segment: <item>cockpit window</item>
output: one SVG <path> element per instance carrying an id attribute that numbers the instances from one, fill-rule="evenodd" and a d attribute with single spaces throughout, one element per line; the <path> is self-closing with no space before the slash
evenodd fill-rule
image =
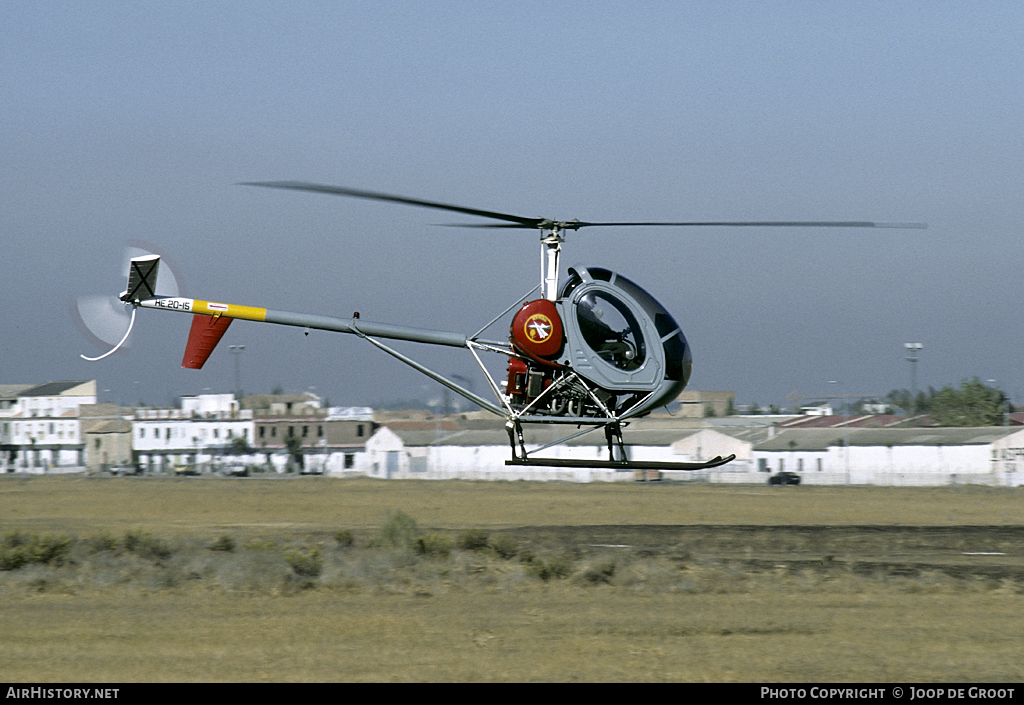
<path id="1" fill-rule="evenodd" d="M 627 306 L 606 292 L 597 291 L 586 294 L 578 302 L 576 306 L 577 319 L 586 344 L 600 357 L 621 369 L 629 371 L 637 369 L 643 364 L 646 353 L 644 341 L 639 324 Z"/>
<path id="2" fill-rule="evenodd" d="M 568 299 L 576 288 L 581 284 L 583 280 L 575 270 L 571 269 L 569 271 L 569 277 L 564 285 L 560 294 L 560 299 Z"/>

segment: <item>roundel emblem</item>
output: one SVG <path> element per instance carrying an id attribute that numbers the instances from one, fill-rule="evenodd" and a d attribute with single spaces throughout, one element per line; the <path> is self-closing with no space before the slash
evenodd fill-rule
<path id="1" fill-rule="evenodd" d="M 510 328 L 511 340 L 514 346 L 527 355 L 546 359 L 559 355 L 563 346 L 563 329 L 559 314 L 553 302 L 543 299 L 525 303 L 515 316 Z"/>
<path id="2" fill-rule="evenodd" d="M 527 339 L 533 343 L 539 344 L 546 342 L 552 337 L 554 330 L 554 325 L 548 316 L 540 313 L 535 313 L 528 318 L 524 325 L 524 333 Z"/>

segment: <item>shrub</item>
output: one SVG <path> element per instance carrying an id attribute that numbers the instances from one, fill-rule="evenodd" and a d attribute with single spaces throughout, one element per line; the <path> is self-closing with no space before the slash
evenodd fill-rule
<path id="1" fill-rule="evenodd" d="M 458 542 L 458 547 L 463 550 L 474 551 L 480 551 L 486 549 L 489 544 L 489 535 L 481 529 L 470 529 L 463 532 L 460 536 Z"/>
<path id="2" fill-rule="evenodd" d="M 422 555 L 426 555 L 446 558 L 450 556 L 454 543 L 451 538 L 434 533 L 418 538 L 415 543 L 416 552 Z"/>
<path id="3" fill-rule="evenodd" d="M 497 556 L 505 560 L 509 560 L 515 557 L 519 552 L 519 548 L 518 543 L 508 537 L 501 536 L 492 541 L 490 546 Z"/>
<path id="4" fill-rule="evenodd" d="M 583 579 L 592 584 L 609 583 L 615 572 L 616 568 L 616 563 L 614 559 L 608 559 L 587 568 L 583 574 Z"/>
<path id="5" fill-rule="evenodd" d="M 94 535 L 86 539 L 86 544 L 93 553 L 97 553 L 105 551 L 116 552 L 118 547 L 118 542 L 117 538 L 108 532 Z"/>
<path id="6" fill-rule="evenodd" d="M 63 537 L 40 536 L 33 534 L 28 534 L 18 531 L 7 533 L 0 547 L 0 570 L 6 571 L 15 570 L 25 565 L 35 563 L 47 565 L 62 565 L 68 560 L 71 546 L 74 542 L 73 538 Z"/>
<path id="7" fill-rule="evenodd" d="M 285 559 L 297 576 L 307 578 L 315 578 L 321 575 L 323 568 L 323 561 L 320 555 L 319 548 L 314 547 L 308 551 L 297 549 L 289 551 L 285 555 Z"/>
<path id="8" fill-rule="evenodd" d="M 340 547 L 345 547 L 345 548 L 353 546 L 354 542 L 354 538 L 351 531 L 342 529 L 335 532 L 334 537 Z"/>
<path id="9" fill-rule="evenodd" d="M 554 578 L 560 579 L 568 577 L 572 572 L 572 561 L 570 557 L 566 556 L 555 558 L 551 558 L 546 561 L 531 556 L 531 560 L 526 563 L 526 570 L 527 574 L 535 576 L 546 582 Z"/>
<path id="10" fill-rule="evenodd" d="M 417 532 L 417 526 L 414 519 L 400 510 L 393 512 L 389 512 L 387 517 L 378 534 L 378 541 L 380 545 L 403 549 L 411 548 L 415 540 Z"/>
<path id="11" fill-rule="evenodd" d="M 139 531 L 127 531 L 124 537 L 122 545 L 125 550 L 144 558 L 159 559 L 165 559 L 171 556 L 173 552 L 169 545 L 160 539 L 147 532 Z"/>
<path id="12" fill-rule="evenodd" d="M 223 535 L 211 544 L 208 548 L 213 551 L 233 552 L 235 547 L 235 542 L 233 538 L 227 535 Z"/>

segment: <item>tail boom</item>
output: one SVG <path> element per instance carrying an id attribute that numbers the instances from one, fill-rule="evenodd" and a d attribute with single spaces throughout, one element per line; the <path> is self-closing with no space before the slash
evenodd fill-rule
<path id="1" fill-rule="evenodd" d="M 465 334 L 380 323 L 353 318 L 347 319 L 271 310 L 262 308 L 176 297 L 155 297 L 138 302 L 139 306 L 146 308 L 262 322 L 338 332 L 461 348 L 466 347 L 468 338 Z"/>

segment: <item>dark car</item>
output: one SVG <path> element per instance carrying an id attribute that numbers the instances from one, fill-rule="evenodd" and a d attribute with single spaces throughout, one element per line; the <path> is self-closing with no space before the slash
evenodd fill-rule
<path id="1" fill-rule="evenodd" d="M 801 481 L 800 475 L 787 471 L 782 471 L 769 477 L 768 484 L 773 485 L 799 485 Z"/>

